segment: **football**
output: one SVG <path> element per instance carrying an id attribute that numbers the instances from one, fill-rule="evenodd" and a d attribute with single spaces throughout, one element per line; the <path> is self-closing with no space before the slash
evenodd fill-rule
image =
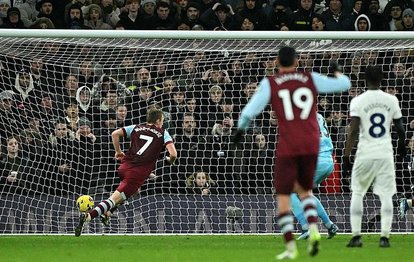
<path id="1" fill-rule="evenodd" d="M 80 212 L 87 212 L 93 208 L 94 206 L 94 202 L 92 197 L 88 195 L 81 195 L 76 201 L 76 205 Z"/>

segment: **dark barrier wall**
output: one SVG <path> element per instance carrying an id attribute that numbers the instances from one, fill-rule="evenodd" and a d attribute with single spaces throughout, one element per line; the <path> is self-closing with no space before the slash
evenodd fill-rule
<path id="1" fill-rule="evenodd" d="M 111 220 L 111 227 L 103 228 L 98 218 L 86 227 L 84 232 L 93 234 L 110 233 L 124 234 L 137 233 L 169 233 L 173 234 L 182 233 L 279 233 L 275 218 L 276 212 L 275 206 L 271 196 L 240 196 L 218 195 L 208 196 L 164 195 L 156 195 L 133 199 L 127 206 L 121 207 Z M 1 200 L 5 205 L 0 208 L 0 234 L 19 233 L 49 233 L 72 234 L 79 214 L 74 205 L 75 198 L 18 196 L 0 196 Z M 339 226 L 340 232 L 350 232 L 349 214 L 350 194 L 336 195 L 336 202 L 324 195 L 320 196 L 323 204 L 328 207 L 328 212 L 335 223 Z M 380 232 L 380 222 L 366 223 L 367 219 L 374 218 L 380 211 L 380 202 L 372 196 L 368 196 L 365 200 L 364 205 L 363 231 Z M 405 220 L 399 221 L 396 215 L 398 210 L 394 209 L 393 232 L 411 232 L 413 227 L 413 216 L 410 211 Z M 95 200 L 99 201 L 103 198 L 95 195 Z"/>

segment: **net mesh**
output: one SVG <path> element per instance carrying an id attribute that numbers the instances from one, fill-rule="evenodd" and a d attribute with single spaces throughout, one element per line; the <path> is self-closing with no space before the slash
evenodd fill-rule
<path id="1" fill-rule="evenodd" d="M 329 64 L 334 61 L 342 65 L 353 84 L 349 92 L 336 95 L 320 95 L 318 109 L 326 119 L 334 142 L 336 161 L 334 173 L 315 191 L 341 232 L 350 232 L 349 215 L 349 178 L 341 174 L 340 165 L 344 145 L 350 99 L 364 90 L 363 71 L 367 64 L 383 65 L 384 72 L 383 88 L 400 99 L 409 140 L 412 125 L 411 88 L 414 77 L 412 69 L 414 43 L 410 40 L 179 40 L 153 39 L 111 39 L 9 38 L 0 38 L 0 136 L 1 140 L 0 233 L 72 233 L 79 213 L 74 203 L 78 195 L 89 194 L 98 202 L 108 197 L 119 183 L 110 134 L 115 128 L 144 122 L 147 108 L 160 107 L 166 114 L 165 126 L 173 137 L 179 153 L 177 166 L 167 166 L 161 161 L 137 196 L 133 198 L 115 214 L 110 227 L 105 228 L 97 221 L 86 228 L 88 233 L 230 233 L 268 233 L 279 232 L 274 219 L 276 212 L 273 197 L 272 179 L 273 161 L 277 130 L 277 122 L 269 107 L 254 120 L 246 135 L 246 142 L 237 149 L 229 142 L 229 135 L 236 125 L 240 111 L 254 92 L 263 76 L 272 75 L 276 70 L 275 61 L 277 48 L 286 45 L 294 46 L 299 53 L 299 68 L 329 74 Z M 407 159 L 397 159 L 397 181 L 399 194 L 411 197 L 411 176 L 412 160 L 410 154 Z M 379 201 L 369 192 L 364 202 L 367 207 L 363 222 L 363 230 L 379 232 Z M 409 214 L 405 220 L 394 219 L 393 232 L 410 232 L 414 218 Z M 122 147 L 128 149 L 128 141 L 122 141 Z"/>

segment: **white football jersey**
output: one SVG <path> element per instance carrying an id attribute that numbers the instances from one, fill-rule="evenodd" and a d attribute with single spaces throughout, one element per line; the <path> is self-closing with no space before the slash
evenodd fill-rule
<path id="1" fill-rule="evenodd" d="M 379 90 L 367 90 L 367 91 L 353 99 L 350 104 L 350 117 L 360 117 L 359 138 L 356 157 L 360 159 L 382 159 L 390 157 L 393 158 L 393 149 L 390 131 L 393 119 L 398 119 L 402 117 L 401 108 L 400 108 L 398 99 L 394 96 Z"/>

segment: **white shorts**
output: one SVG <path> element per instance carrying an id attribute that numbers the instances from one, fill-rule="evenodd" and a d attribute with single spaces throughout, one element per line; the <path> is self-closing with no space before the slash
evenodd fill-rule
<path id="1" fill-rule="evenodd" d="M 394 161 L 392 158 L 386 159 L 374 159 L 376 160 L 364 159 L 360 160 L 357 157 L 353 166 L 351 180 L 351 191 L 360 193 L 364 196 L 372 183 L 373 187 L 373 192 L 377 195 L 391 196 L 396 193 L 396 189 L 395 170 Z"/>

